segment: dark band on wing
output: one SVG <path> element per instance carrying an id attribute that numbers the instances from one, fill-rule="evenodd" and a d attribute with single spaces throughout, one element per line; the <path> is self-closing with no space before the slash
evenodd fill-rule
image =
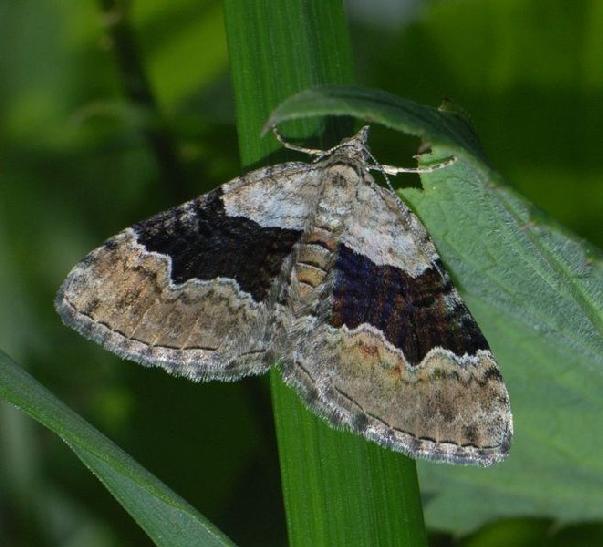
<path id="1" fill-rule="evenodd" d="M 221 190 L 217 189 L 180 207 L 171 209 L 134 226 L 138 241 L 148 250 L 168 256 L 172 259 L 171 278 L 176 283 L 182 283 L 190 279 L 209 280 L 219 277 L 235 279 L 242 290 L 250 294 L 257 302 L 265 299 L 275 277 L 279 275 L 283 261 L 291 252 L 293 245 L 300 239 L 301 231 L 274 227 L 263 227 L 254 221 L 244 217 L 232 217 L 227 215 L 223 204 Z"/>
<path id="2" fill-rule="evenodd" d="M 488 344 L 468 310 L 459 298 L 455 298 L 450 294 L 453 289 L 452 283 L 436 264 L 414 279 L 402 269 L 389 266 L 377 266 L 367 257 L 357 253 L 344 245 L 339 245 L 335 268 L 334 299 L 331 322 L 333 326 L 354 328 L 363 323 L 367 323 L 382 331 L 387 340 L 403 351 L 409 364 L 418 364 L 432 348 L 439 347 L 450 350 L 459 355 L 466 353 L 472 355 L 481 349 L 489 349 Z"/>

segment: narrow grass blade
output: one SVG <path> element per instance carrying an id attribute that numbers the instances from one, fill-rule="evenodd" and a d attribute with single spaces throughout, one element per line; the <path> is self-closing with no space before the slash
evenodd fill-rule
<path id="1" fill-rule="evenodd" d="M 334 430 L 305 409 L 297 396 L 283 384 L 277 371 L 271 377 L 273 400 L 290 543 L 295 547 L 348 545 L 361 546 L 423 546 L 426 541 L 414 461 L 380 448 L 348 433 Z M 329 0 L 226 0 L 225 7 L 227 32 L 237 107 L 237 120 L 243 165 L 257 164 L 278 147 L 271 135 L 260 139 L 260 131 L 272 108 L 289 94 L 309 86 L 327 83 L 346 83 L 352 80 L 351 51 L 341 2 Z M 296 131 L 299 136 L 314 135 L 319 125 L 307 123 L 287 126 L 288 135 Z M 345 136 L 348 130 L 339 125 L 332 137 Z"/>
<path id="2" fill-rule="evenodd" d="M 64 404 L 0 350 L 0 397 L 11 403 L 60 436 L 153 540 L 158 546 L 173 547 L 215 547 L 233 545 L 229 539 L 197 511 L 102 434 Z"/>

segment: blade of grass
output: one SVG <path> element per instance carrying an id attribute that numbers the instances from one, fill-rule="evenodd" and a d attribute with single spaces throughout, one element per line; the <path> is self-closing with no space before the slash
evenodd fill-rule
<path id="1" fill-rule="evenodd" d="M 0 350 L 0 397 L 17 407 L 61 437 L 154 541 L 158 545 L 168 547 L 214 547 L 234 545 L 229 539 L 183 499 L 176 494 L 107 438 L 65 405 Z"/>
<path id="2" fill-rule="evenodd" d="M 425 532 L 414 461 L 379 447 L 349 433 L 334 430 L 305 409 L 298 397 L 283 384 L 277 371 L 272 371 L 271 378 L 273 403 L 281 463 L 281 471 L 290 542 L 293 546 L 376 545 L 426 545 Z M 351 51 L 341 2 L 320 0 L 225 0 L 225 14 L 229 49 L 236 100 L 241 159 L 244 166 L 259 163 L 278 147 L 271 137 L 260 139 L 260 131 L 271 110 L 288 95 L 307 87 L 319 84 L 348 82 L 352 80 Z M 305 136 L 311 135 L 319 126 L 306 122 L 290 128 Z"/>

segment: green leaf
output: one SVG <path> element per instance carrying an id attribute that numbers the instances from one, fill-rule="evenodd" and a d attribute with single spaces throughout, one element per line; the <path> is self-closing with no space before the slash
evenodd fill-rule
<path id="1" fill-rule="evenodd" d="M 401 193 L 427 226 L 443 259 L 496 354 L 510 391 L 516 433 L 508 461 L 487 469 L 441 466 L 423 463 L 419 467 L 423 493 L 429 495 L 425 510 L 429 526 L 463 532 L 495 517 L 519 515 L 548 515 L 563 521 L 603 518 L 603 438 L 600 434 L 603 411 L 603 269 L 600 253 L 545 220 L 524 200 L 501 185 L 501 177 L 487 165 L 464 117 L 454 112 L 435 110 L 382 92 L 346 87 L 327 87 L 306 91 L 284 102 L 273 114 L 269 123 L 331 113 L 354 116 L 418 136 L 432 144 L 432 154 L 422 155 L 420 161 L 430 163 L 454 154 L 458 159 L 454 165 L 422 176 L 423 190 L 408 188 Z"/>
<path id="2" fill-rule="evenodd" d="M 443 145 L 458 146 L 479 157 L 483 157 L 479 144 L 471 128 L 461 113 L 439 110 L 410 101 L 379 90 L 341 86 L 326 86 L 303 91 L 290 97 L 273 111 L 263 128 L 265 134 L 271 126 L 287 121 L 309 117 L 335 115 L 353 115 L 363 119 L 369 123 L 379 123 L 422 138 L 429 141 L 433 140 Z"/>
<path id="3" fill-rule="evenodd" d="M 0 397 L 15 405 L 62 438 L 81 460 L 98 478 L 140 525 L 157 545 L 170 547 L 197 546 L 218 546 L 233 545 L 230 540 L 192 507 L 113 443 L 65 405 L 0 350 Z"/>
<path id="4" fill-rule="evenodd" d="M 381 448 L 347 432 L 337 431 L 305 409 L 298 396 L 282 383 L 278 371 L 272 371 L 271 385 L 290 544 L 294 546 L 378 545 L 419 547 L 426 544 L 425 532 L 414 462 L 403 456 Z M 288 95 L 307 86 L 330 82 L 350 82 L 352 72 L 351 51 L 341 2 L 318 0 L 229 0 L 225 2 L 225 16 L 237 112 L 237 125 L 242 163 L 247 166 L 262 161 L 279 146 L 272 136 L 260 137 L 260 130 L 272 108 Z M 320 124 L 306 123 L 288 125 L 287 130 L 305 136 L 313 135 Z M 348 130 L 336 124 L 334 137 L 344 136 Z"/>

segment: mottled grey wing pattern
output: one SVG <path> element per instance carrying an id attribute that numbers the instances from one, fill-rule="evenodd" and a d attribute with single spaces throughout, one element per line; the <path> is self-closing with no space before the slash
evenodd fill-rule
<path id="1" fill-rule="evenodd" d="M 294 329 L 293 358 L 285 362 L 285 378 L 298 389 L 309 405 L 336 425 L 344 425 L 372 440 L 408 454 L 445 462 L 489 465 L 503 458 L 508 452 L 512 430 L 508 395 L 496 363 L 480 330 L 449 279 L 425 230 L 416 217 L 392 193 L 377 186 L 368 177 L 363 181 L 351 170 L 343 176 L 338 165 L 326 174 L 341 181 L 338 190 L 324 194 L 321 204 L 324 212 L 315 219 L 321 230 L 310 229 L 299 245 L 302 257 L 313 256 L 313 265 L 321 270 L 321 277 L 311 290 L 304 285 L 305 269 L 292 268 L 292 287 L 313 292 L 316 296 L 314 307 L 298 319 Z M 315 259 L 319 248 L 322 260 Z"/>
<path id="2" fill-rule="evenodd" d="M 365 128 L 314 164 L 283 164 L 254 171 L 207 194 L 124 230 L 94 251 L 72 270 L 57 295 L 56 306 L 66 324 L 121 356 L 197 380 L 230 380 L 267 370 L 273 362 L 280 361 L 285 381 L 298 391 L 310 408 L 334 425 L 348 427 L 372 441 L 407 454 L 443 462 L 489 465 L 504 458 L 510 447 L 512 422 L 507 391 L 484 336 L 453 286 L 423 225 L 393 193 L 376 185 L 369 173 Z"/>
<path id="3" fill-rule="evenodd" d="M 263 372 L 271 365 L 271 326 L 278 312 L 276 298 L 281 270 L 286 269 L 292 248 L 300 236 L 309 205 L 290 195 L 298 196 L 314 183 L 306 165 L 292 163 L 258 170 L 224 185 L 205 195 L 128 228 L 93 251 L 71 271 L 58 293 L 55 304 L 65 323 L 123 357 L 147 365 L 158 365 L 175 374 L 198 380 L 218 379 L 231 380 L 250 374 Z M 278 202 L 293 203 L 279 213 L 289 216 L 287 223 L 270 214 Z"/>

